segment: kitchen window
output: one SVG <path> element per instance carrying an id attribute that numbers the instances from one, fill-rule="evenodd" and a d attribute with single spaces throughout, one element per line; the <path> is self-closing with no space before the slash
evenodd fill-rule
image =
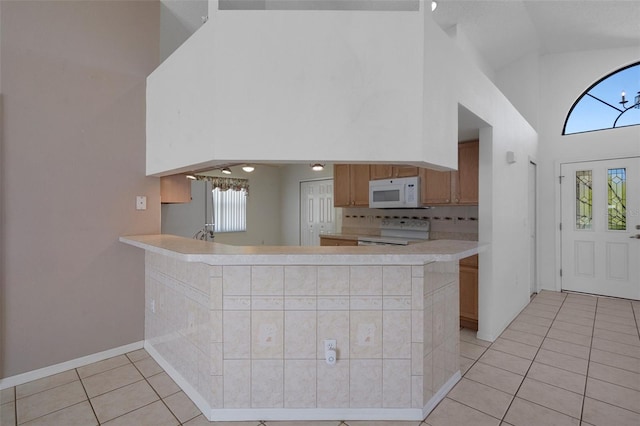
<path id="1" fill-rule="evenodd" d="M 219 188 L 212 189 L 212 197 L 214 214 L 215 232 L 237 232 L 246 231 L 247 192 L 243 189 L 239 190 L 230 189 L 222 190 Z"/>

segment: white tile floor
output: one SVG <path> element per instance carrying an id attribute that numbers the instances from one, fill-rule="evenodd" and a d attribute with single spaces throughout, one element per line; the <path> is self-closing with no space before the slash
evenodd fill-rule
<path id="1" fill-rule="evenodd" d="M 24 425 L 70 426 L 75 425 L 167 425 L 292 426 L 417 426 L 506 425 L 521 426 L 560 425 L 609 426 L 640 425 L 640 302 L 542 291 L 521 313 L 493 344 L 479 340 L 468 330 L 461 330 L 460 358 L 463 378 L 423 422 L 324 421 L 320 422 L 208 422 L 184 393 L 143 349 L 1 391 L 0 396 L 0 422 L 1 426 Z"/>

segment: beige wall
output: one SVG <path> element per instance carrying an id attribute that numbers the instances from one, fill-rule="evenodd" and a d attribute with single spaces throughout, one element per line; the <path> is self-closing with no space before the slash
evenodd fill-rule
<path id="1" fill-rule="evenodd" d="M 6 377 L 142 340 L 144 323 L 144 252 L 117 242 L 119 234 L 158 233 L 160 228 L 159 187 L 157 179 L 145 177 L 145 78 L 158 63 L 159 3 L 150 1 L 126 2 L 48 2 L 1 1 L 1 85 L 4 101 L 2 161 L 2 249 L 4 296 L 1 307 L 4 326 L 1 349 L 4 356 L 0 377 Z M 145 211 L 135 211 L 135 195 L 147 195 L 149 208 Z"/>

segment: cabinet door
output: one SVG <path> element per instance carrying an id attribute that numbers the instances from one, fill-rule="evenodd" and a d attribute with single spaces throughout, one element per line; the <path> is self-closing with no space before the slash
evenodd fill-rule
<path id="1" fill-rule="evenodd" d="M 459 144 L 458 153 L 458 165 L 457 178 L 455 182 L 456 189 L 454 202 L 461 204 L 471 204 L 478 205 L 479 159 L 479 145 L 478 141 Z"/>
<path id="2" fill-rule="evenodd" d="M 338 238 L 322 237 L 321 235 L 320 240 L 320 245 L 323 246 L 357 246 L 358 242 L 355 240 L 347 240 Z"/>
<path id="3" fill-rule="evenodd" d="M 161 203 L 187 203 L 191 202 L 191 180 L 187 179 L 185 174 L 178 174 L 169 176 L 161 177 L 160 181 Z"/>
<path id="4" fill-rule="evenodd" d="M 444 172 L 427 169 L 420 169 L 421 185 L 421 202 L 423 205 L 442 204 L 447 204 L 451 202 L 451 172 Z"/>
<path id="5" fill-rule="evenodd" d="M 370 167 L 368 164 L 364 165 L 350 165 L 351 193 L 352 206 L 368 207 L 369 203 L 369 191 L 370 171 Z"/>
<path id="6" fill-rule="evenodd" d="M 389 165 L 379 164 L 372 164 L 370 167 L 371 180 L 388 179 L 393 177 L 393 166 Z"/>
<path id="7" fill-rule="evenodd" d="M 459 283 L 460 281 L 460 326 L 477 330 L 478 312 L 478 269 L 473 267 L 464 266 L 460 266 Z"/>
<path id="8" fill-rule="evenodd" d="M 403 178 L 404 177 L 411 177 L 418 176 L 419 174 L 419 169 L 418 167 L 410 166 L 394 166 L 393 169 L 393 177 Z"/>
<path id="9" fill-rule="evenodd" d="M 349 207 L 351 201 L 350 194 L 350 165 L 346 164 L 340 164 L 338 165 L 334 165 L 334 207 Z"/>
<path id="10" fill-rule="evenodd" d="M 388 179 L 395 178 L 414 177 L 419 175 L 419 167 L 412 166 L 394 165 L 396 166 L 381 164 L 372 164 L 370 167 L 370 180 Z"/>

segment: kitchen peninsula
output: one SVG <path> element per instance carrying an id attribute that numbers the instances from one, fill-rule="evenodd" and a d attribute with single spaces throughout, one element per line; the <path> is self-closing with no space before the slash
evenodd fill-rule
<path id="1" fill-rule="evenodd" d="M 145 347 L 211 420 L 422 420 L 460 379 L 458 360 L 459 345 L 458 260 L 479 252 L 478 242 L 439 240 L 399 247 L 363 246 L 355 247 L 233 246 L 166 235 L 122 236 L 119 241 L 146 250 L 145 329 Z M 325 340 L 336 340 L 336 361 L 332 366 L 326 359 Z"/>

